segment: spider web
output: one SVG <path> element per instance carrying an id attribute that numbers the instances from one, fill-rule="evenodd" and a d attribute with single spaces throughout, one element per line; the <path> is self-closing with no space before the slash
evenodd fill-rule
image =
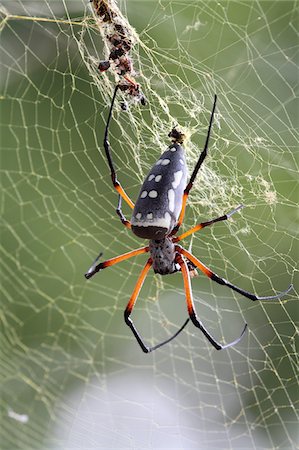
<path id="1" fill-rule="evenodd" d="M 107 55 L 89 3 L 82 1 L 2 2 L 1 87 L 2 281 L 1 336 L 2 416 L 1 439 L 2 449 L 146 448 L 213 449 L 292 449 L 298 446 L 298 365 L 296 346 L 297 297 L 295 280 L 297 256 L 298 146 L 298 33 L 298 2 L 195 2 L 175 1 L 119 2 L 120 10 L 136 30 L 136 44 L 131 55 L 148 105 L 132 105 L 126 113 L 116 104 L 109 138 L 120 180 L 133 200 L 148 169 L 168 144 L 167 134 L 176 123 L 187 131 L 186 153 L 190 171 L 204 143 L 214 92 L 219 96 L 209 153 L 191 193 L 183 229 L 223 214 L 243 202 L 247 207 L 227 221 L 200 232 L 183 242 L 199 259 L 229 281 L 259 295 L 270 295 L 294 283 L 294 290 L 281 300 L 253 303 L 201 276 L 191 280 L 198 316 L 221 343 L 237 338 L 246 320 L 249 332 L 236 347 L 217 353 L 198 330 L 190 325 L 175 341 L 150 355 L 143 355 L 123 320 L 123 311 L 147 257 L 143 255 L 102 272 L 88 282 L 82 276 L 101 249 L 106 259 L 143 245 L 120 222 L 115 213 L 117 196 L 112 187 L 102 147 L 103 132 L 115 81 L 112 72 L 98 73 L 97 63 Z M 187 318 L 181 274 L 161 278 L 150 273 L 140 294 L 133 317 L 146 342 L 154 345 L 172 334 Z"/>

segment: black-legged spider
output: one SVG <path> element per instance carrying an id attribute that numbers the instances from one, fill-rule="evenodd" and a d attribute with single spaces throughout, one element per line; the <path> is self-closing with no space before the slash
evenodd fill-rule
<path id="1" fill-rule="evenodd" d="M 246 322 L 240 337 L 226 345 L 219 344 L 209 332 L 198 318 L 194 307 L 190 279 L 190 272 L 197 268 L 212 280 L 220 284 L 228 287 L 251 300 L 271 300 L 279 298 L 287 293 L 292 288 L 292 284 L 285 291 L 273 296 L 260 297 L 250 293 L 232 284 L 212 271 L 186 250 L 177 243 L 198 230 L 229 218 L 244 206 L 240 205 L 225 215 L 199 224 L 179 236 L 175 236 L 183 222 L 186 204 L 188 196 L 198 172 L 207 155 L 208 146 L 217 98 L 215 97 L 204 148 L 201 153 L 188 183 L 184 148 L 180 145 L 183 141 L 183 135 L 173 128 L 169 136 L 173 139 L 172 143 L 150 170 L 142 186 L 135 206 L 117 179 L 115 168 L 112 160 L 108 138 L 108 132 L 115 100 L 119 86 L 117 85 L 114 92 L 109 113 L 104 136 L 104 147 L 110 169 L 113 184 L 119 195 L 117 213 L 122 223 L 138 237 L 149 239 L 149 245 L 126 253 L 103 262 L 98 263 L 100 255 L 85 275 L 87 280 L 104 268 L 108 267 L 137 255 L 149 252 L 150 256 L 138 279 L 135 287 L 124 313 L 125 322 L 131 329 L 142 350 L 147 353 L 159 348 L 174 339 L 186 326 L 190 319 L 196 327 L 200 329 L 212 345 L 218 350 L 227 348 L 238 343 L 244 334 L 247 327 Z M 189 317 L 175 334 L 161 343 L 152 347 L 148 347 L 137 330 L 130 316 L 143 283 L 148 272 L 152 266 L 154 272 L 163 275 L 170 274 L 181 270 L 183 278 Z M 127 220 L 122 212 L 121 206 L 122 198 L 133 210 L 131 221 Z"/>

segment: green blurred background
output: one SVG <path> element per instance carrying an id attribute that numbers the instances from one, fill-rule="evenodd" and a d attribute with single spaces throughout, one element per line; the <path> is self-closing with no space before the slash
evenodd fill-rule
<path id="1" fill-rule="evenodd" d="M 114 267 L 87 282 L 83 275 L 101 249 L 107 259 L 143 244 L 122 226 L 114 211 L 117 201 L 102 152 L 103 132 L 114 82 L 112 73 L 100 75 L 95 68 L 105 52 L 88 2 L 2 2 L 1 79 L 1 182 L 2 186 L 1 367 L 2 387 L 1 422 L 1 449 L 133 448 L 232 449 L 248 448 L 291 449 L 298 445 L 298 373 L 295 326 L 298 312 L 296 288 L 298 175 L 298 43 L 298 2 L 187 2 L 123 1 L 118 5 L 140 37 L 133 56 L 148 103 L 146 107 L 132 105 L 127 114 L 116 108 L 110 139 L 122 184 L 134 200 L 143 176 L 167 144 L 167 134 L 174 122 L 186 127 L 191 137 L 186 146 L 190 169 L 204 141 L 214 93 L 218 93 L 219 99 L 209 158 L 192 193 L 185 226 L 220 215 L 243 202 L 247 207 L 229 223 L 219 224 L 192 239 L 192 252 L 218 273 L 243 288 L 265 296 L 294 284 L 294 290 L 281 301 L 254 304 L 200 276 L 192 281 L 199 316 L 216 337 L 227 343 L 238 335 L 245 320 L 250 330 L 240 344 L 229 350 L 217 353 L 191 324 L 177 340 L 153 354 L 143 355 L 123 321 L 123 311 L 145 260 L 143 256 Z M 140 295 L 134 318 L 147 342 L 158 343 L 173 332 L 187 317 L 180 273 L 164 279 L 150 274 Z"/>

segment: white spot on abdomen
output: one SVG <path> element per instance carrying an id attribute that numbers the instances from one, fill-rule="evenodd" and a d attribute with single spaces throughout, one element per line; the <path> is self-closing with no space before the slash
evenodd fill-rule
<path id="1" fill-rule="evenodd" d="M 158 196 L 158 192 L 155 190 L 151 190 L 148 195 L 149 195 L 150 198 L 156 198 Z"/>
<path id="2" fill-rule="evenodd" d="M 152 174 L 148 177 L 148 181 L 150 181 L 154 179 L 155 177 L 156 176 Z"/>
<path id="3" fill-rule="evenodd" d="M 171 152 L 175 152 L 176 151 L 176 147 L 171 147 L 170 150 Z"/>
<path id="4" fill-rule="evenodd" d="M 153 219 L 153 213 L 148 213 L 146 217 L 148 217 L 146 218 L 150 220 Z"/>
<path id="5" fill-rule="evenodd" d="M 173 189 L 169 189 L 171 190 L 168 190 L 169 209 L 172 212 L 174 212 L 175 206 L 175 193 Z"/>
<path id="6" fill-rule="evenodd" d="M 145 198 L 147 196 L 148 192 L 147 191 L 143 191 L 140 196 L 140 198 Z"/>
<path id="7" fill-rule="evenodd" d="M 170 224 L 171 220 L 171 216 L 167 211 L 164 215 L 165 220 Z"/>
<path id="8" fill-rule="evenodd" d="M 172 186 L 175 190 L 178 187 L 181 181 L 183 174 L 183 173 L 181 170 L 174 173 L 174 181 L 172 182 Z"/>
<path id="9" fill-rule="evenodd" d="M 142 215 L 141 213 L 137 213 L 135 217 L 137 218 L 135 219 L 139 219 L 143 216 Z"/>

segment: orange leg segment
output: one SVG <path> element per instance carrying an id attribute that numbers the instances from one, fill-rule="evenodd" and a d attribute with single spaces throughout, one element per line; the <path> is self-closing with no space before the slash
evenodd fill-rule
<path id="1" fill-rule="evenodd" d="M 203 223 L 202 223 L 195 226 L 189 230 L 177 237 L 173 238 L 173 242 L 178 242 L 182 240 L 192 234 L 198 231 L 204 227 Z"/>
<path id="2" fill-rule="evenodd" d="M 176 225 L 173 229 L 170 235 L 174 235 L 179 229 L 184 219 L 186 207 L 186 205 L 189 193 L 189 189 L 188 191 L 187 189 L 189 185 L 188 185 L 184 192 L 183 196 L 181 212 L 180 213 L 178 221 Z M 174 242 L 176 242 L 175 240 Z"/>
<path id="3" fill-rule="evenodd" d="M 96 263 L 102 254 L 99 255 L 96 259 L 94 263 L 90 268 L 85 275 L 85 276 L 88 280 L 90 278 L 94 275 L 101 270 L 113 265 L 137 255 L 145 253 L 149 251 L 149 247 L 147 246 L 129 252 L 113 258 L 100 263 L 96 265 Z"/>
<path id="4" fill-rule="evenodd" d="M 140 274 L 136 284 L 134 290 L 128 303 L 125 312 L 125 316 L 127 320 L 132 311 L 136 301 L 145 279 L 152 265 L 152 260 L 153 259 L 149 258 L 141 273 Z"/>
<path id="5" fill-rule="evenodd" d="M 245 206 L 241 204 L 236 208 L 228 213 L 220 217 L 213 219 L 209 221 L 203 222 L 195 226 L 189 230 L 179 236 L 174 238 L 172 242 L 177 242 L 200 230 L 217 222 L 224 221 L 228 219 L 236 212 L 237 212 Z"/>
<path id="6" fill-rule="evenodd" d="M 132 209 L 134 208 L 134 204 L 127 194 L 126 193 L 119 182 L 117 181 L 115 181 L 114 184 L 114 186 L 116 190 L 119 194 L 124 200 L 131 208 Z"/>
<path id="7" fill-rule="evenodd" d="M 177 261 L 180 265 L 184 283 L 184 287 L 186 296 L 187 308 L 189 316 L 190 316 L 195 313 L 194 312 L 194 307 L 192 294 L 190 277 L 188 268 L 186 263 L 183 259 L 181 255 L 177 256 Z"/>

